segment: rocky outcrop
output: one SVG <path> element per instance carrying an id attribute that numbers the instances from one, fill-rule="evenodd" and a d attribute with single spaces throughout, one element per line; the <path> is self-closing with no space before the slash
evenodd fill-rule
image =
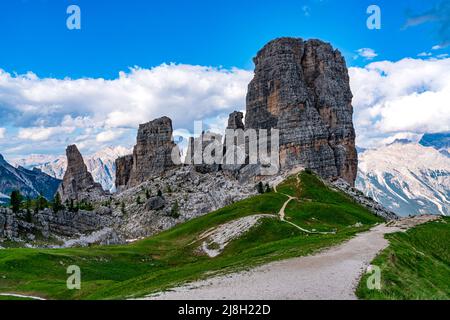
<path id="1" fill-rule="evenodd" d="M 295 38 L 281 38 L 270 42 L 254 57 L 255 75 L 248 88 L 245 123 L 246 129 L 268 129 L 275 128 L 280 130 L 280 168 L 288 168 L 298 164 L 314 170 L 324 178 L 341 177 L 354 186 L 357 170 L 357 155 L 355 147 L 355 133 L 352 121 L 352 94 L 350 90 L 348 71 L 344 59 L 339 51 L 333 49 L 331 45 L 318 40 L 305 41 Z"/>
<path id="2" fill-rule="evenodd" d="M 133 151 L 132 166 L 129 178 L 127 184 L 128 188 L 138 185 L 151 178 L 161 174 L 165 171 L 176 166 L 171 157 L 175 145 L 172 139 L 173 128 L 171 119 L 167 117 L 163 117 L 141 125 L 138 130 L 137 141 Z M 119 173 L 120 176 L 125 177 L 127 171 L 125 170 L 123 175 Z M 128 161 L 126 165 L 130 165 Z"/>
<path id="3" fill-rule="evenodd" d="M 126 187 L 129 181 L 133 164 L 133 155 L 128 155 L 119 158 L 115 160 L 116 170 L 116 178 L 115 183 L 116 189 L 117 191 L 121 191 L 124 187 Z"/>
<path id="4" fill-rule="evenodd" d="M 393 212 L 388 210 L 372 198 L 365 195 L 359 190 L 353 187 L 346 181 L 340 178 L 338 178 L 329 184 L 330 187 L 335 188 L 345 193 L 358 203 L 363 206 L 376 215 L 381 217 L 387 220 L 398 220 L 400 217 Z"/>
<path id="5" fill-rule="evenodd" d="M 245 129 L 245 127 L 243 121 L 244 116 L 242 112 L 234 111 L 229 116 L 228 122 L 227 129 L 231 129 L 235 130 L 240 129 Z"/>
<path id="6" fill-rule="evenodd" d="M 66 210 L 62 210 L 56 213 L 49 209 L 42 210 L 36 213 L 34 212 L 28 213 L 24 212 L 14 213 L 10 210 L 0 208 L 0 240 L 5 239 L 17 242 L 29 242 L 35 240 L 36 237 L 49 240 L 53 239 L 72 238 L 78 235 L 88 234 L 111 226 L 115 223 L 114 217 L 111 216 L 111 210 L 105 214 L 103 210 L 89 211 L 80 210 L 76 212 L 71 212 Z"/>
<path id="7" fill-rule="evenodd" d="M 220 171 L 223 154 L 222 136 L 216 133 L 206 132 L 207 133 L 202 133 L 200 137 L 196 138 L 190 137 L 187 152 L 187 156 L 184 164 L 193 165 L 196 171 L 202 173 L 208 173 Z"/>
<path id="8" fill-rule="evenodd" d="M 67 169 L 64 176 L 63 181 L 60 185 L 58 191 L 63 202 L 70 200 L 73 200 L 77 202 L 84 201 L 93 201 L 98 200 L 103 197 L 105 193 L 100 184 L 95 182 L 90 172 L 88 171 L 81 154 L 75 144 L 67 147 L 66 151 L 67 161 Z"/>

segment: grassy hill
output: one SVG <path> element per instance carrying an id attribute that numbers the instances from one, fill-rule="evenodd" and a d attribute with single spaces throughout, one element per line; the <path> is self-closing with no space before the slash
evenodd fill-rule
<path id="1" fill-rule="evenodd" d="M 53 299 L 118 299 L 138 297 L 166 289 L 182 282 L 200 279 L 215 274 L 240 270 L 272 261 L 305 255 L 348 239 L 358 232 L 364 231 L 382 220 L 343 194 L 329 189 L 312 173 L 303 172 L 296 176 L 291 177 L 277 187 L 277 192 L 270 192 L 241 201 L 201 217 L 194 219 L 155 236 L 128 245 L 62 249 L 8 249 L 0 250 L 0 292 L 10 292 L 26 294 Z M 286 194 L 299 198 L 291 201 L 286 208 L 286 220 L 306 229 L 329 232 L 336 231 L 332 234 L 307 234 L 290 224 L 275 217 L 267 217 L 239 238 L 230 242 L 219 256 L 212 258 L 198 252 L 202 242 L 198 237 L 206 231 L 242 217 L 258 214 L 269 214 L 276 215 L 288 198 Z M 70 265 L 77 265 L 81 268 L 82 278 L 81 290 L 67 290 L 66 285 L 66 268 Z"/>
<path id="2" fill-rule="evenodd" d="M 441 220 L 421 225 L 407 231 L 391 234 L 386 236 L 390 243 L 389 247 L 382 252 L 371 264 L 381 267 L 381 290 L 368 290 L 366 286 L 368 275 L 363 277 L 358 287 L 357 296 L 363 299 L 399 299 L 403 300 L 434 299 L 446 300 L 450 299 L 450 230 L 449 226 L 450 218 L 446 217 Z"/>

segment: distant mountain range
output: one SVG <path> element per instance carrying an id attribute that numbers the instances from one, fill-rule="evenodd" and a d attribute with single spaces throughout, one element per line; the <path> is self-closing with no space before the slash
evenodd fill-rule
<path id="1" fill-rule="evenodd" d="M 33 198 L 35 198 L 42 194 L 46 198 L 50 201 L 54 196 L 61 181 L 50 176 L 44 173 L 40 170 L 36 168 L 29 170 L 21 166 L 15 167 L 11 165 L 0 155 L 0 203 L 7 203 L 9 200 L 9 196 L 13 190 L 19 190 L 23 196 Z"/>
<path id="2" fill-rule="evenodd" d="M 388 208 L 402 216 L 413 215 L 424 213 L 450 215 L 450 178 L 449 133 L 440 133 L 438 134 L 427 134 L 417 143 L 400 140 L 389 145 L 372 150 L 365 150 L 359 154 L 359 166 L 356 187 Z"/>
<path id="3" fill-rule="evenodd" d="M 132 153 L 131 150 L 121 146 L 117 147 L 109 147 L 99 151 L 92 155 L 83 157 L 89 171 L 92 174 L 95 181 L 101 184 L 104 190 L 114 191 L 115 174 L 116 170 L 115 165 L 115 160 L 119 157 Z M 59 179 L 63 178 L 67 165 L 67 161 L 66 156 L 31 155 L 29 157 L 17 159 L 13 159 L 11 162 L 17 167 L 21 166 L 28 169 L 36 168 L 53 177 Z"/>

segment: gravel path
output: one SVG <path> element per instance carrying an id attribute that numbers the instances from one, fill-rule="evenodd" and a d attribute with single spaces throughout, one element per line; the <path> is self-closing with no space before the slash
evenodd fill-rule
<path id="1" fill-rule="evenodd" d="M 354 292 L 361 276 L 375 256 L 388 245 L 388 241 L 383 238 L 385 234 L 400 231 L 399 227 L 389 227 L 384 224 L 375 227 L 371 230 L 361 234 L 342 244 L 311 256 L 296 258 L 268 264 L 249 271 L 237 273 L 225 276 L 221 276 L 193 283 L 165 292 L 147 297 L 146 299 L 164 299 L 171 300 L 184 299 L 193 300 L 216 299 L 240 299 L 244 300 L 253 299 L 259 300 L 320 299 L 356 299 Z"/>

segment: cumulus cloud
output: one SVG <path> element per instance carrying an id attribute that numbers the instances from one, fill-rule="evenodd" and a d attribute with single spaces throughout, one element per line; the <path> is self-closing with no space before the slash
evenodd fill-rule
<path id="1" fill-rule="evenodd" d="M 71 127 L 33 127 L 29 128 L 22 128 L 19 130 L 18 137 L 21 139 L 35 141 L 43 141 L 47 140 L 51 137 L 61 134 L 69 134 L 74 132 L 75 128 Z"/>
<path id="2" fill-rule="evenodd" d="M 379 143 L 383 143 L 384 139 L 397 134 L 418 134 L 428 132 L 450 131 L 450 108 L 448 104 L 450 100 L 450 59 L 432 59 L 428 60 L 414 59 L 404 59 L 397 62 L 384 61 L 372 63 L 363 68 L 349 68 L 351 85 L 354 96 L 353 103 L 355 110 L 355 121 L 358 138 L 357 143 L 361 146 L 370 146 Z"/>
<path id="3" fill-rule="evenodd" d="M 101 132 L 98 135 L 97 133 L 96 140 L 98 142 L 110 142 L 115 140 L 124 134 L 124 130 L 119 130 L 115 129 L 117 130 L 108 130 Z"/>
<path id="4" fill-rule="evenodd" d="M 63 79 L 41 78 L 31 72 L 24 75 L 13 75 L 0 69 L 0 118 L 4 119 L 18 131 L 16 144 L 23 141 L 52 141 L 57 137 L 61 140 L 61 144 L 77 142 L 86 146 L 96 146 L 100 143 L 113 142 L 129 129 L 136 129 L 139 124 L 164 115 L 171 117 L 175 128 L 185 128 L 192 129 L 194 120 L 213 118 L 220 114 L 224 114 L 244 108 L 247 85 L 254 73 L 238 69 L 225 69 L 209 67 L 177 64 L 163 64 L 151 69 L 133 68 L 128 72 L 121 72 L 117 78 L 112 80 L 98 79 Z"/>
<path id="5" fill-rule="evenodd" d="M 92 153 L 108 145 L 123 145 L 130 147 L 135 141 L 137 125 L 164 115 L 172 117 L 176 136 L 185 144 L 192 133 L 194 120 L 204 120 L 204 130 L 223 132 L 229 113 L 235 110 L 244 110 L 247 86 L 253 75 L 250 71 L 235 69 L 228 70 L 200 66 L 164 64 L 151 69 L 135 68 L 113 80 L 95 79 L 60 79 L 39 78 L 34 73 L 15 76 L 0 70 L 0 116 L 8 131 L 8 138 L 1 141 L 0 150 L 13 156 L 35 153 L 53 153 L 62 154 L 67 144 L 76 143 L 83 152 Z M 354 120 L 357 134 L 357 144 L 362 147 L 369 147 L 406 137 L 417 137 L 424 132 L 450 131 L 450 58 L 439 59 L 427 57 L 427 59 L 405 59 L 395 62 L 383 61 L 370 63 L 365 67 L 354 67 L 349 69 L 355 112 Z M 0 129 L 0 139 L 5 136 L 5 129 Z"/>
<path id="6" fill-rule="evenodd" d="M 0 128 L 0 139 L 3 139 L 5 137 L 6 129 L 7 128 Z"/>
<path id="7" fill-rule="evenodd" d="M 374 49 L 368 48 L 362 48 L 357 50 L 358 56 L 362 57 L 367 60 L 371 60 L 378 56 Z"/>

